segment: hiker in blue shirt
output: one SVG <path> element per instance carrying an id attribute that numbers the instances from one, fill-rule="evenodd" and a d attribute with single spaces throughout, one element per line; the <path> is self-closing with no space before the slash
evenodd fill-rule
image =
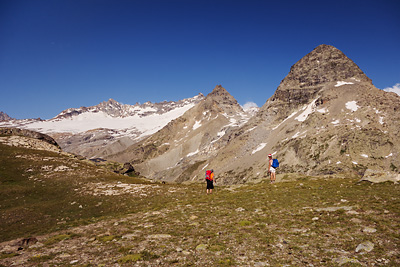
<path id="1" fill-rule="evenodd" d="M 274 183 L 276 180 L 276 168 L 272 167 L 273 161 L 272 156 L 270 153 L 268 156 L 269 160 L 268 173 L 270 173 L 270 179 L 271 183 Z"/>

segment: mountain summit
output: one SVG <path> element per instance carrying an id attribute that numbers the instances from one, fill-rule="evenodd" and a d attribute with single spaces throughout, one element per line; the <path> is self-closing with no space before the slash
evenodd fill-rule
<path id="1" fill-rule="evenodd" d="M 204 102 L 205 108 L 204 106 L 205 111 L 210 110 L 214 109 L 212 108 L 217 108 L 219 113 L 220 112 L 225 113 L 229 115 L 235 115 L 233 114 L 243 113 L 243 109 L 242 108 L 238 103 L 236 99 L 223 87 L 221 85 L 217 85 L 213 90 L 213 91 L 206 96 L 205 103 Z"/>
<path id="2" fill-rule="evenodd" d="M 282 101 L 288 104 L 304 104 L 326 85 L 333 82 L 342 81 L 349 79 L 360 82 L 367 82 L 372 83 L 371 81 L 359 67 L 340 50 L 330 45 L 323 44 L 317 47 L 292 66 L 289 73 L 281 82 L 274 95 L 272 96 L 271 101 Z"/>
<path id="3" fill-rule="evenodd" d="M 0 121 L 8 121 L 13 119 L 7 114 L 1 111 L 0 112 Z"/>

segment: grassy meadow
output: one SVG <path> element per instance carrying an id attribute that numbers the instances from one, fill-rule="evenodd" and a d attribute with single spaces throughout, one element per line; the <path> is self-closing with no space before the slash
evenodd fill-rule
<path id="1" fill-rule="evenodd" d="M 400 266 L 400 200 L 399 185 L 391 183 L 373 184 L 353 178 L 318 178 L 301 176 L 288 180 L 282 174 L 280 183 L 270 184 L 267 180 L 257 184 L 230 186 L 218 186 L 212 195 L 205 195 L 205 184 L 160 184 L 115 174 L 86 162 L 60 154 L 0 145 L 0 243 L 0 266 L 18 265 L 23 266 Z M 39 242 L 28 246 L 17 246 L 16 241 L 34 236 Z"/>

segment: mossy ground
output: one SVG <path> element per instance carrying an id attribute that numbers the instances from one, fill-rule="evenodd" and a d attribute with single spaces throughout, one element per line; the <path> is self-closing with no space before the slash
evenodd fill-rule
<path id="1" fill-rule="evenodd" d="M 267 181 L 258 184 L 229 187 L 217 186 L 213 195 L 205 195 L 205 185 L 157 185 L 144 196 L 139 193 L 114 196 L 82 194 L 74 190 L 86 183 L 96 181 L 113 184 L 118 179 L 126 183 L 138 183 L 140 180 L 99 171 L 94 166 L 72 161 L 56 154 L 40 154 L 45 152 L 30 151 L 30 155 L 24 151 L 13 148 L 7 151 L 1 147 L 1 160 L 9 163 L 0 167 L 1 187 L 0 191 L 1 218 L 1 241 L 36 236 L 40 243 L 13 254 L 1 252 L 0 263 L 5 266 L 18 262 L 25 266 L 35 266 L 45 263 L 52 265 L 110 266 L 117 264 L 124 266 L 340 266 L 339 258 L 350 259 L 344 266 L 400 266 L 400 200 L 399 185 L 391 183 L 373 184 L 352 179 L 303 177 L 297 180 L 271 184 Z M 78 165 L 73 173 L 55 174 L 49 179 L 41 171 L 43 166 L 62 164 L 70 167 Z M 358 245 L 367 241 L 373 242 L 374 248 L 369 252 L 355 252 Z M 54 158 L 45 162 L 32 159 L 40 157 Z M 31 160 L 14 157 L 22 153 L 29 156 Z M 365 227 L 374 228 L 375 232 L 364 232 Z M 34 171 L 26 173 L 27 168 Z M 43 181 L 38 182 L 35 177 Z"/>

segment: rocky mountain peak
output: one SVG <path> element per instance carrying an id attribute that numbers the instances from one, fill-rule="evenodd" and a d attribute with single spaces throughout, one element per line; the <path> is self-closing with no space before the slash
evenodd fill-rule
<path id="1" fill-rule="evenodd" d="M 221 85 L 217 85 L 213 90 L 213 91 L 206 96 L 206 99 L 211 99 L 216 101 L 220 103 L 230 102 L 237 103 L 237 102 L 233 96 L 223 87 Z"/>
<path id="2" fill-rule="evenodd" d="M 0 121 L 8 121 L 13 119 L 7 114 L 1 111 L 0 112 Z"/>
<path id="3" fill-rule="evenodd" d="M 105 103 L 112 104 L 121 104 L 119 102 L 111 98 Z"/>
<path id="4" fill-rule="evenodd" d="M 123 105 L 115 100 L 110 98 L 108 101 L 105 101 L 95 106 L 97 108 L 91 108 L 94 109 L 98 109 L 98 111 L 102 111 L 110 115 L 115 116 L 120 116 L 121 113 L 123 108 Z"/>
<path id="5" fill-rule="evenodd" d="M 290 72 L 281 82 L 274 94 L 264 105 L 261 109 L 260 117 L 267 112 L 266 111 L 272 107 L 279 108 L 286 107 L 279 112 L 285 114 L 297 107 L 308 103 L 317 96 L 315 95 L 324 88 L 331 88 L 336 84 L 341 82 L 354 83 L 367 83 L 372 85 L 372 82 L 359 67 L 340 50 L 330 45 L 323 44 L 317 47 L 298 61 L 290 68 Z"/>
<path id="6" fill-rule="evenodd" d="M 223 87 L 221 86 L 223 85 L 217 85 L 209 95 L 209 96 L 216 95 L 224 95 L 229 94 L 225 88 Z"/>
<path id="7" fill-rule="evenodd" d="M 359 67 L 340 50 L 330 45 L 324 45 L 324 44 L 317 47 L 292 66 L 289 73 L 281 82 L 275 93 L 271 99 L 273 101 L 279 100 L 291 104 L 304 104 L 308 102 L 312 96 L 329 83 L 344 81 L 348 79 L 352 79 L 358 82 L 367 82 L 372 84 L 371 81 Z"/>
<path id="8" fill-rule="evenodd" d="M 208 107 L 209 108 L 216 103 L 218 107 L 228 114 L 238 112 L 243 112 L 242 108 L 241 107 L 238 103 L 236 99 L 221 85 L 217 85 L 210 94 L 208 94 L 205 100 L 207 108 Z"/>

